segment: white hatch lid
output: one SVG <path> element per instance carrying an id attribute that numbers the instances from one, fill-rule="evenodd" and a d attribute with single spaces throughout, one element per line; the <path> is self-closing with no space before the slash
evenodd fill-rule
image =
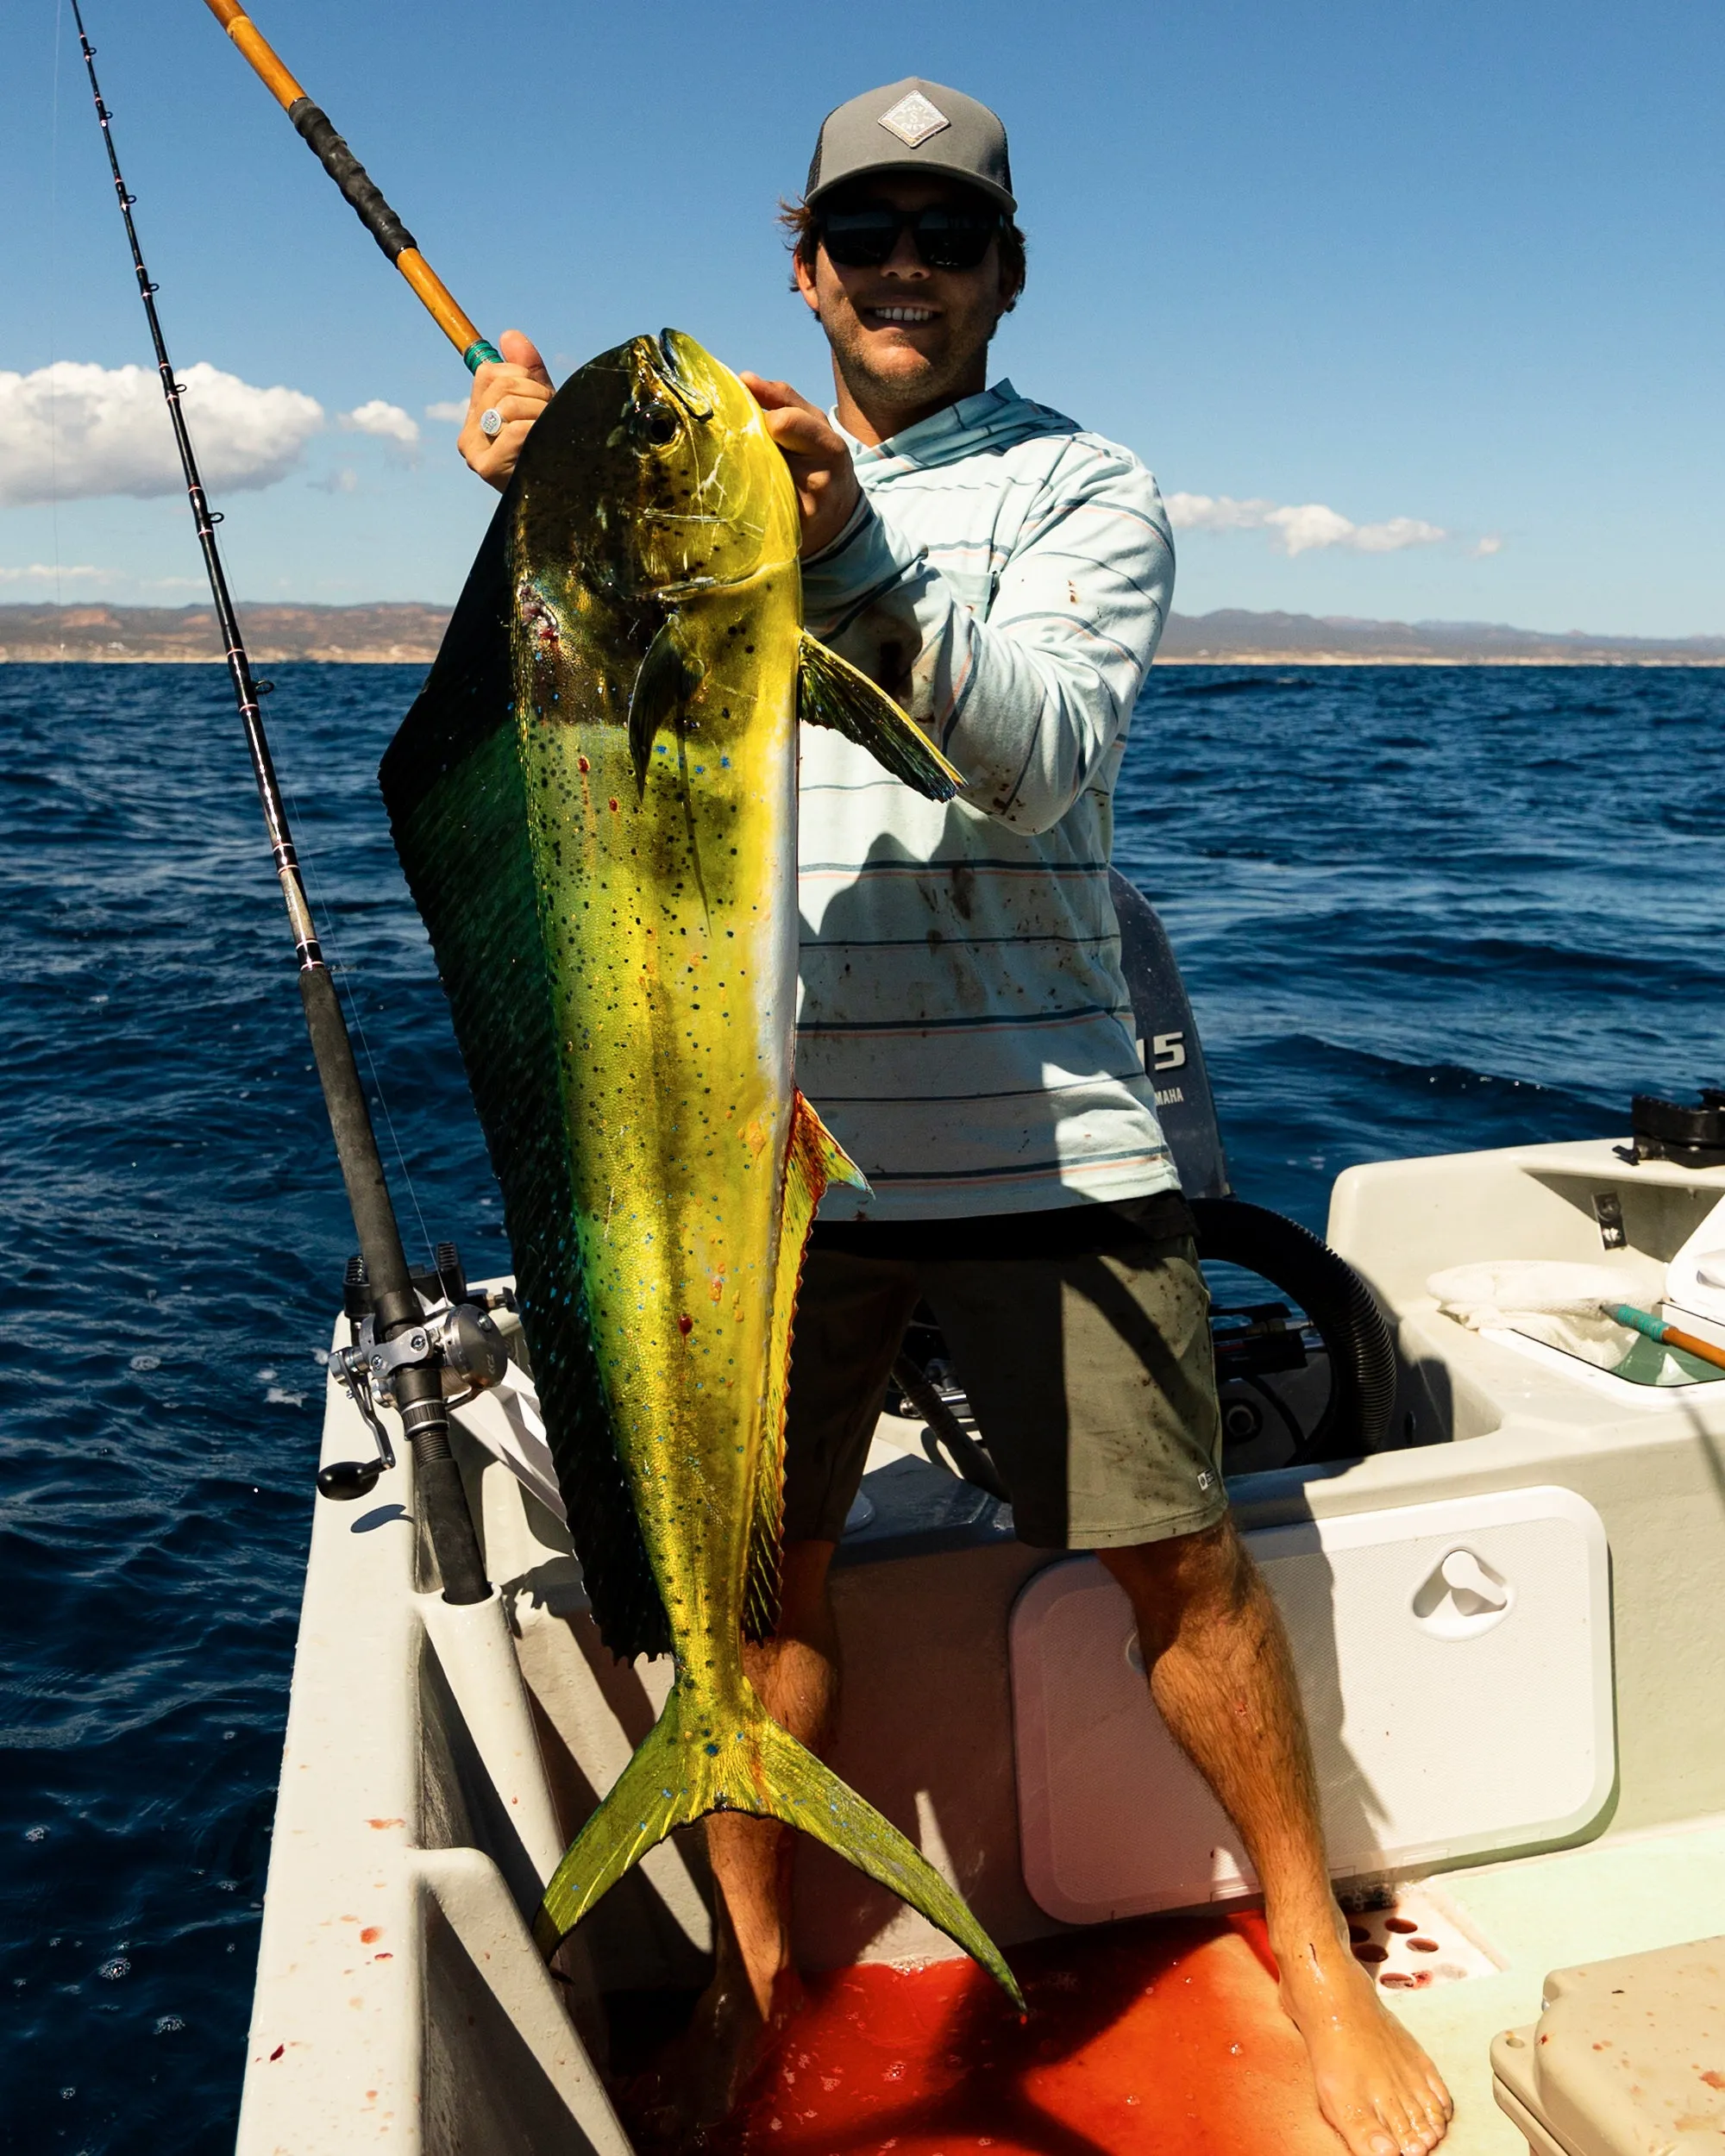
<path id="1" fill-rule="evenodd" d="M 1544 1486 L 1300 1524 L 1245 1536 L 1287 1623 L 1311 1733 L 1333 1875 L 1368 1874 L 1556 1843 L 1584 1830 L 1606 1805 L 1615 1778 L 1608 1553 L 1603 1525 L 1594 1508 L 1570 1490 Z M 1249 1894 L 1256 1886 L 1238 1836 L 1150 1703 L 1129 1601 L 1096 1560 L 1087 1557 L 1050 1567 L 1031 1579 L 1014 1606 L 1009 1634 L 1019 1819 L 1026 1884 L 1039 1908 L 1063 1921 L 1090 1922 Z"/>

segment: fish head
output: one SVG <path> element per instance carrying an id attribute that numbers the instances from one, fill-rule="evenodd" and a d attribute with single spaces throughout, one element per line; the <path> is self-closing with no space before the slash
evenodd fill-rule
<path id="1" fill-rule="evenodd" d="M 581 580 L 594 591 L 624 601 L 650 599 L 742 580 L 794 559 L 797 550 L 797 505 L 787 467 L 765 428 L 760 409 L 740 380 L 690 336 L 668 329 L 657 338 L 642 335 L 591 362 L 568 383 L 534 430 L 522 467 L 524 508 L 535 531 L 532 555 L 577 562 Z"/>

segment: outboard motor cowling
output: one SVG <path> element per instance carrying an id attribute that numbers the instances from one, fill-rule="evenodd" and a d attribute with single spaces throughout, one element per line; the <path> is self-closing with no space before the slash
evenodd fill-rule
<path id="1" fill-rule="evenodd" d="M 1355 1457 L 1383 1448 L 1388 1438 L 1396 1390 L 1395 1351 L 1389 1327 L 1370 1289 L 1346 1262 L 1299 1223 L 1233 1196 L 1200 1037 L 1170 940 L 1151 905 L 1118 870 L 1110 868 L 1110 887 L 1120 926 L 1122 968 L 1132 999 L 1143 1062 L 1156 1087 L 1157 1113 L 1195 1222 L 1201 1257 L 1253 1272 L 1281 1290 L 1303 1312 L 1323 1341 L 1331 1363 L 1331 1388 L 1323 1413 L 1296 1445 L 1295 1458 L 1303 1463 Z"/>
<path id="2" fill-rule="evenodd" d="M 1167 933 L 1151 903 L 1119 870 L 1110 868 L 1109 886 L 1120 929 L 1121 967 L 1139 1029 L 1138 1045 L 1144 1067 L 1155 1086 L 1157 1116 L 1188 1199 L 1220 1199 L 1231 1195 L 1223 1145 L 1201 1040 Z"/>

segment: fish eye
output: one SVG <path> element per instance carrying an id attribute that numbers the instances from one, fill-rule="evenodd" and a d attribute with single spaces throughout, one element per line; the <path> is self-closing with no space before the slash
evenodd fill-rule
<path id="1" fill-rule="evenodd" d="M 637 402 L 630 408 L 629 423 L 630 431 L 637 439 L 655 448 L 664 448 L 677 438 L 680 429 L 680 421 L 674 410 L 664 402 L 655 399 Z"/>

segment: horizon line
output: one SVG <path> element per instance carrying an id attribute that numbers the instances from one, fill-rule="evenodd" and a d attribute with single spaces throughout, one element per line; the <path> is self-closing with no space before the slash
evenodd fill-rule
<path id="1" fill-rule="evenodd" d="M 1425 640 L 1492 640 L 1672 651 L 1711 648 L 1725 655 L 1725 631 L 1692 631 L 1680 635 L 1654 636 L 1612 630 L 1528 629 L 1507 622 L 1424 617 L 1414 619 L 1223 606 L 1195 614 L 1170 609 L 1157 659 L 1192 658 L 1210 654 L 1165 649 L 1170 636 L 1182 645 L 1193 630 L 1232 629 L 1235 637 L 1275 624 L 1298 633 L 1340 631 L 1340 642 L 1398 635 Z M 198 616 L 214 621 L 212 605 L 206 597 L 174 605 L 103 599 L 64 600 L 0 599 L 0 620 L 33 617 L 46 629 L 54 617 L 127 614 L 135 617 L 177 617 L 190 625 Z M 415 599 L 316 600 L 278 598 L 238 598 L 240 608 L 326 616 L 391 613 L 436 617 L 446 624 L 455 602 Z M 1282 645 L 1274 655 L 1264 649 L 1253 655 L 1317 658 L 1316 649 L 1302 651 Z M 66 627 L 97 627 L 96 621 L 67 621 Z"/>

